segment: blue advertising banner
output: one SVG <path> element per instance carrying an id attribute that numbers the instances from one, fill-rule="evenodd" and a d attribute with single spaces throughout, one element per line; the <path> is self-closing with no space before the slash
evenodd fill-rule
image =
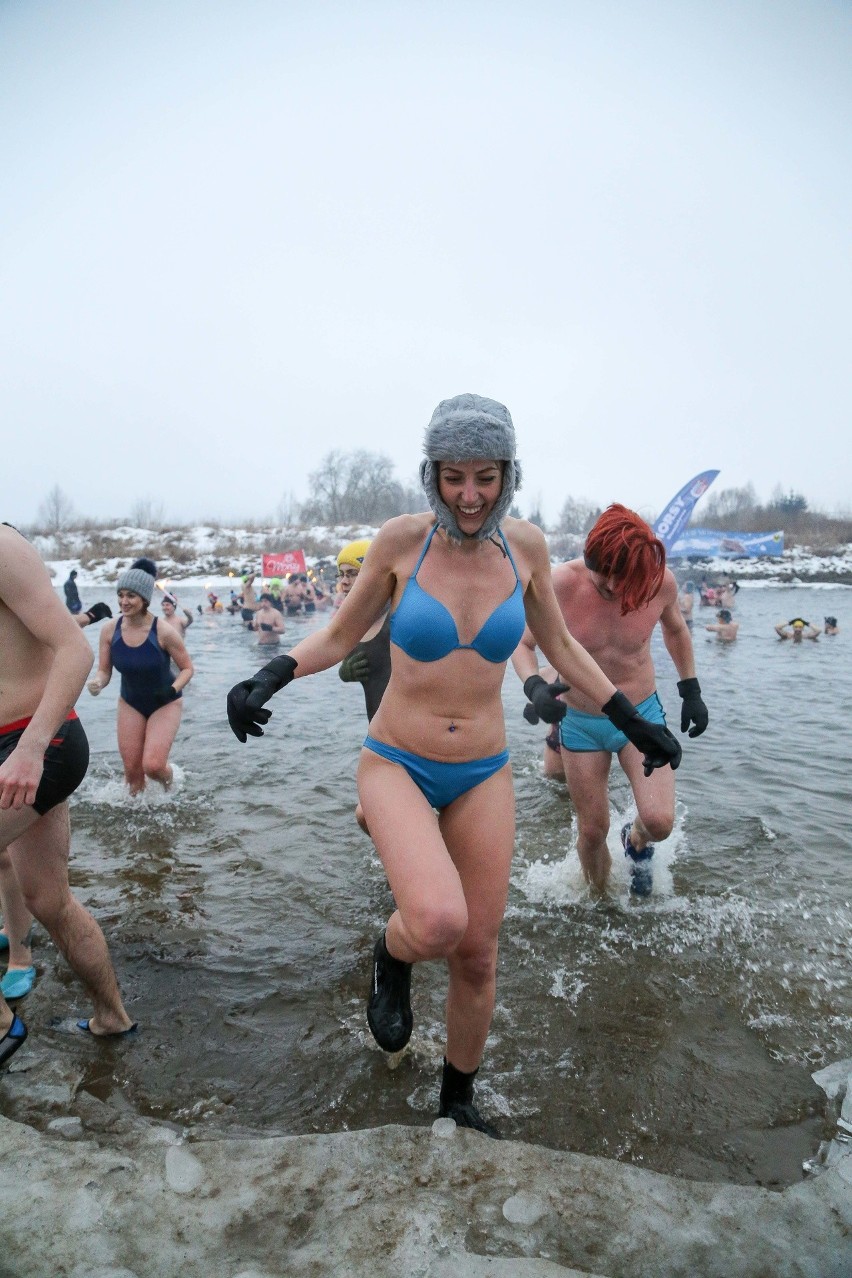
<path id="1" fill-rule="evenodd" d="M 669 553 L 672 559 L 689 557 L 756 558 L 766 556 L 781 556 L 784 549 L 784 531 L 770 532 L 728 532 L 711 529 L 689 528 L 680 535 Z"/>
<path id="2" fill-rule="evenodd" d="M 707 490 L 719 473 L 719 470 L 706 470 L 689 481 L 668 504 L 653 525 L 654 534 L 663 542 L 668 554 L 675 544 L 680 533 L 685 527 L 698 500 Z"/>

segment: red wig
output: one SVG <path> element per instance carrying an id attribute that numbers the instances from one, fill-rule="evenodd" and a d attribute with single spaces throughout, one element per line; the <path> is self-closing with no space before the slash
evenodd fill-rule
<path id="1" fill-rule="evenodd" d="M 665 547 L 645 521 L 633 511 L 618 503 L 613 503 L 603 512 L 588 534 L 585 547 L 584 560 L 590 570 L 608 578 L 616 578 L 621 600 L 621 616 L 647 605 L 659 592 L 663 584 L 666 565 Z"/>

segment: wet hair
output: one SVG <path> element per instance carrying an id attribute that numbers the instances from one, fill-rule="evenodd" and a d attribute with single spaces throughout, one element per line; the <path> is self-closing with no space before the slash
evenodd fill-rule
<path id="1" fill-rule="evenodd" d="M 832 616 L 827 616 L 823 619 L 826 626 L 837 627 L 837 621 L 836 617 Z"/>
<path id="2" fill-rule="evenodd" d="M 585 546 L 584 560 L 588 569 L 605 577 L 617 578 L 621 597 L 621 616 L 648 605 L 662 588 L 666 567 L 665 546 L 654 534 L 650 526 L 635 512 L 618 503 L 612 503 L 600 516 L 588 534 Z"/>
<path id="3" fill-rule="evenodd" d="M 720 609 L 716 616 L 724 623 L 729 623 L 732 619 L 732 615 L 729 609 Z"/>

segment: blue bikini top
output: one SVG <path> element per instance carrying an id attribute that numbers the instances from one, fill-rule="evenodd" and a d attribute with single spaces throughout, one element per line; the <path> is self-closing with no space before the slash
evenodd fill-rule
<path id="1" fill-rule="evenodd" d="M 472 650 L 491 663 L 507 661 L 520 641 L 526 624 L 522 587 L 514 560 L 502 531 L 498 531 L 515 574 L 516 584 L 513 593 L 495 608 L 470 644 L 460 644 L 455 620 L 445 605 L 422 589 L 415 579 L 437 529 L 435 523 L 428 537 L 412 574 L 408 580 L 398 606 L 390 618 L 390 640 L 410 657 L 419 662 L 437 661 L 458 650 Z"/>

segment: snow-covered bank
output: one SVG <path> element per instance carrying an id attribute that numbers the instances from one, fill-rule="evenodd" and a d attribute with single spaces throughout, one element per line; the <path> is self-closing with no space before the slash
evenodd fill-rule
<path id="1" fill-rule="evenodd" d="M 361 525 L 244 528 L 201 525 L 192 527 L 153 530 L 126 526 L 107 530 L 97 529 L 66 533 L 59 537 L 34 537 L 34 542 L 58 581 L 64 580 L 71 568 L 77 568 L 80 587 L 112 585 L 121 571 L 135 558 L 143 554 L 155 559 L 161 579 L 220 589 L 236 584 L 244 572 L 260 572 L 262 554 L 301 548 L 310 567 L 323 560 L 333 560 L 341 546 L 354 539 L 373 536 L 377 529 Z M 852 542 L 824 554 L 798 544 L 778 557 L 759 559 L 711 559 L 690 563 L 676 561 L 673 565 L 680 578 L 706 576 L 711 581 L 728 574 L 743 582 L 759 582 L 767 584 L 825 583 L 835 585 L 852 585 Z M 548 536 L 554 563 L 580 553 L 583 538 L 554 534 Z"/>

